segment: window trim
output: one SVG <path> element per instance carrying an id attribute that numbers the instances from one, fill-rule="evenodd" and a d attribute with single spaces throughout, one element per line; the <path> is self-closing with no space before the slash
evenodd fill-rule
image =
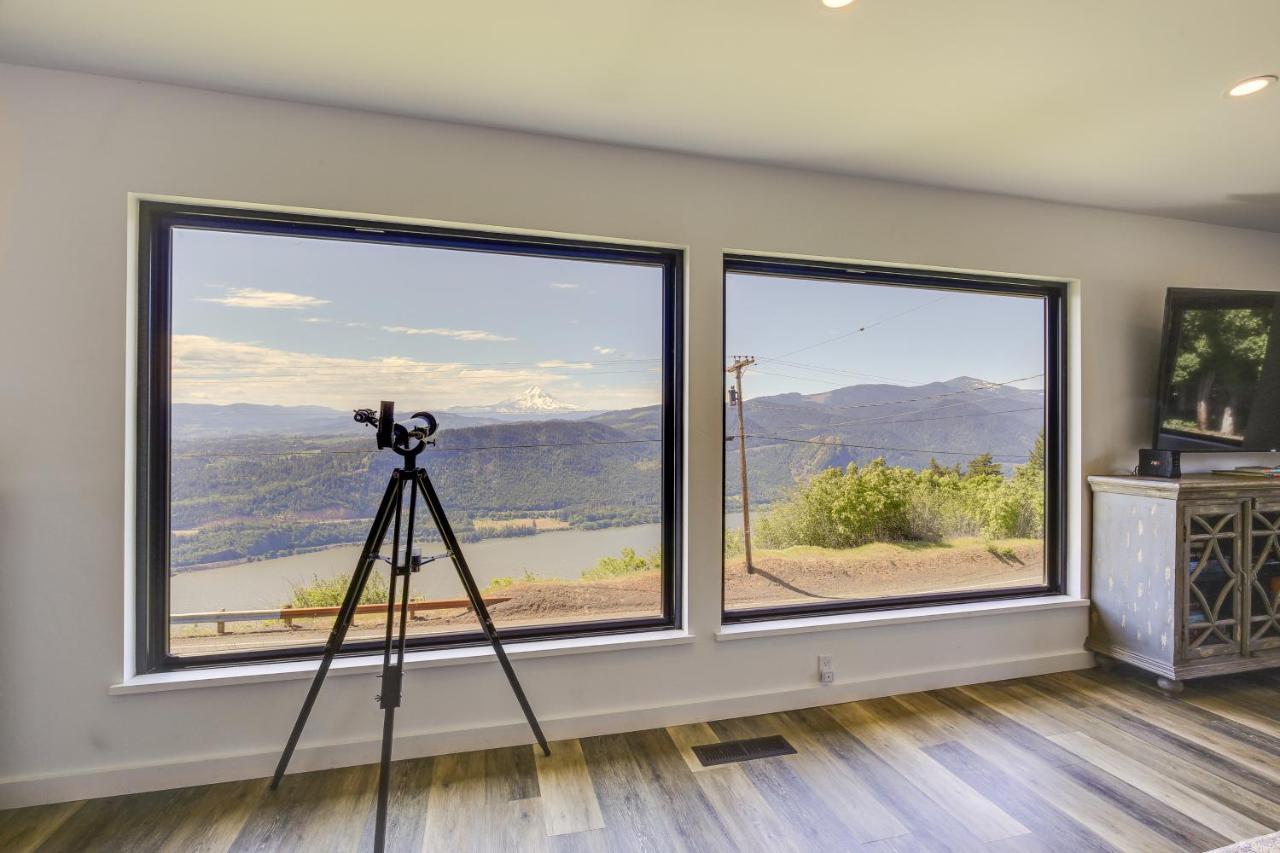
<path id="1" fill-rule="evenodd" d="M 135 516 L 134 672 L 141 675 L 190 669 L 315 658 L 323 652 L 323 643 L 183 657 L 170 655 L 168 617 L 171 316 L 171 230 L 173 226 L 452 249 L 657 266 L 663 277 L 662 354 L 662 547 L 663 551 L 662 614 L 653 618 L 617 619 L 501 629 L 502 640 L 509 643 L 579 637 L 613 635 L 682 628 L 683 502 L 684 250 L 672 247 L 548 236 L 538 233 L 429 225 L 398 221 L 143 199 L 138 202 Z M 477 625 L 476 630 L 409 638 L 407 645 L 415 650 L 481 646 L 486 642 Z M 380 639 L 345 643 L 342 656 L 366 655 L 382 646 Z"/>
<path id="2" fill-rule="evenodd" d="M 721 624 L 728 625 L 818 616 L 900 610 L 970 602 L 1011 600 L 1065 594 L 1067 557 L 1067 504 L 1068 346 L 1067 309 L 1068 281 L 845 262 L 740 253 L 726 253 L 723 257 L 722 288 L 722 343 L 727 340 L 728 277 L 732 274 L 753 274 L 777 277 L 1000 294 L 1035 295 L 1045 299 L 1045 484 L 1045 583 L 1040 585 L 925 594 L 861 600 L 855 599 L 727 610 L 724 592 L 724 557 L 727 454 L 721 454 Z M 724 373 L 722 399 L 727 398 L 728 376 Z"/>

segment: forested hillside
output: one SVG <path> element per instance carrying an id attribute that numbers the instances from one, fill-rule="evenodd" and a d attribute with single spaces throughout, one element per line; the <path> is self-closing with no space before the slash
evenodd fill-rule
<path id="1" fill-rule="evenodd" d="M 350 421 L 350 414 L 316 407 L 262 407 L 175 405 L 172 456 L 173 565 L 178 568 L 212 562 L 278 556 L 306 548 L 360 540 L 399 456 L 374 449 L 373 431 Z M 1027 458 L 1042 424 L 1042 394 L 963 378 L 924 386 L 860 385 L 815 395 L 790 394 L 746 400 L 748 463 L 753 498 L 762 505 L 780 499 L 821 471 L 882 457 L 891 465 L 924 469 L 935 456 L 943 465 L 963 464 L 978 454 L 991 453 L 1007 472 Z M 461 415 L 445 415 L 436 445 L 421 456 L 462 538 L 475 537 L 474 520 L 554 518 L 579 529 L 659 520 L 661 479 L 660 409 L 649 407 L 605 413 L 583 420 L 483 423 Z M 726 462 L 726 489 L 732 503 L 740 491 L 735 452 Z M 486 536 L 532 533 L 532 523 L 486 528 Z M 736 435 L 736 411 L 726 407 L 726 436 Z M 736 452 L 736 437 L 725 449 Z"/>
<path id="2" fill-rule="evenodd" d="M 280 555 L 299 548 L 354 541 L 362 536 L 365 524 L 345 522 L 370 518 L 400 457 L 374 449 L 372 429 L 359 437 L 245 436 L 174 443 L 172 469 L 173 564 L 179 567 L 198 563 Z M 657 521 L 660 510 L 660 445 L 593 422 L 546 421 L 534 423 L 499 424 L 440 431 L 436 446 L 425 451 L 420 461 L 428 470 L 455 527 L 463 539 L 472 538 L 473 520 L 547 516 L 583 528 Z"/>

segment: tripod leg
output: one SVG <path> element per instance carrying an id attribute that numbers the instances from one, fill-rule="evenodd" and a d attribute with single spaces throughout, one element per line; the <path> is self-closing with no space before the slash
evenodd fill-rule
<path id="1" fill-rule="evenodd" d="M 277 788 L 286 770 L 319 692 L 334 658 L 340 650 L 354 616 L 373 564 L 386 533 L 395 504 L 402 490 L 402 482 L 394 478 L 388 484 L 340 609 L 326 644 L 324 654 L 277 766 L 270 785 L 271 789 Z"/>
<path id="2" fill-rule="evenodd" d="M 433 520 L 451 557 L 469 600 L 479 620 L 486 638 L 490 643 L 529 725 L 545 756 L 550 756 L 550 750 L 544 735 L 512 666 L 503 648 L 486 606 L 437 495 L 424 469 L 417 469 L 416 480 Z"/>
<path id="3" fill-rule="evenodd" d="M 411 573 L 415 568 L 413 560 L 413 543 L 417 493 L 410 484 L 409 510 L 407 514 L 403 560 L 400 553 L 400 543 L 402 496 L 397 498 L 393 538 L 392 577 L 389 585 L 382 681 L 379 703 L 384 712 L 376 811 L 374 849 L 378 853 L 384 850 L 389 796 L 390 767 L 393 747 L 395 709 L 400 705 Z M 398 636 L 393 637 L 393 632 L 397 594 L 397 581 L 399 581 L 399 613 Z"/>

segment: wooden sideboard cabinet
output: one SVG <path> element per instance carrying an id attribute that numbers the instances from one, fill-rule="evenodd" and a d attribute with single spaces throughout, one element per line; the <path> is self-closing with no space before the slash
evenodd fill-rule
<path id="1" fill-rule="evenodd" d="M 1108 658 L 1125 661 L 1156 674 L 1161 689 L 1176 694 L 1186 679 L 1280 666 L 1280 481 L 1238 476 L 1205 474 L 1165 480 L 1123 476 L 1089 477 L 1093 495 L 1092 529 L 1091 615 L 1087 647 L 1099 655 L 1100 666 L 1109 663 Z"/>

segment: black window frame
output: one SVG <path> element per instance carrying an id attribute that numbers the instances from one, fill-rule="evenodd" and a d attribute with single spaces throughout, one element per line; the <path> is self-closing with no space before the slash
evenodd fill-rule
<path id="1" fill-rule="evenodd" d="M 662 542 L 663 558 L 662 609 L 661 616 L 504 628 L 500 632 L 505 643 L 680 628 L 682 608 L 683 498 L 684 253 L 682 249 L 473 229 L 430 226 L 394 221 L 157 201 L 138 201 L 135 522 L 135 670 L 138 674 L 320 657 L 324 644 L 175 657 L 169 653 L 169 566 L 171 303 L 171 233 L 178 227 L 465 250 L 507 254 L 647 265 L 660 268 L 663 275 L 662 353 L 663 425 Z M 416 650 L 482 645 L 486 642 L 478 627 L 473 631 L 410 637 L 407 645 Z M 343 656 L 367 655 L 381 648 L 381 640 L 351 641 L 344 646 Z"/>
<path id="2" fill-rule="evenodd" d="M 1067 373 L 1067 282 L 1062 281 L 911 269 L 870 264 L 831 262 L 745 254 L 726 254 L 723 258 L 722 287 L 722 350 L 727 340 L 728 277 L 733 274 L 752 274 L 772 277 L 896 286 L 914 288 L 1042 297 L 1046 301 L 1045 334 L 1045 582 L 1040 585 L 982 590 L 930 593 L 889 598 L 857 599 L 728 610 L 724 595 L 724 554 L 727 453 L 721 456 L 722 528 L 721 559 L 721 611 L 723 624 L 762 622 L 793 618 L 897 610 L 969 602 L 1028 598 L 1063 594 L 1067 561 L 1066 523 Z M 730 378 L 725 373 L 723 399 L 727 398 Z"/>

